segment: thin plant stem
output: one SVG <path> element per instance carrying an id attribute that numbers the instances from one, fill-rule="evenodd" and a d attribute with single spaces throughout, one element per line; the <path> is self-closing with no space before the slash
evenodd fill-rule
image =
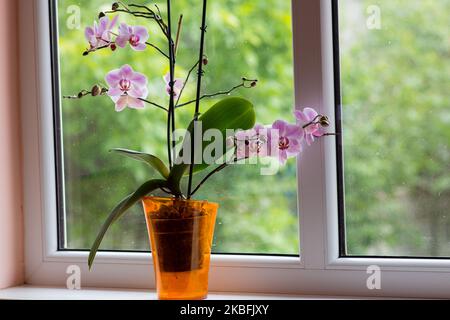
<path id="1" fill-rule="evenodd" d="M 178 105 L 180 101 L 182 95 L 187 84 L 189 80 L 191 75 L 195 68 L 197 68 L 197 67 L 200 62 L 198 60 L 194 65 L 189 71 L 184 83 L 182 89 L 181 89 L 177 99 L 176 106 L 175 108 L 178 108 Z"/>
<path id="2" fill-rule="evenodd" d="M 170 59 L 170 57 L 158 47 L 155 45 L 149 42 L 145 42 L 145 44 L 155 49 L 164 56 L 168 59 Z M 100 48 L 106 48 L 111 45 L 114 44 L 116 44 L 116 42 L 109 42 L 109 45 Z M 120 36 L 116 33 L 112 32 L 109 33 L 117 37 Z M 102 40 L 106 42 L 108 41 Z M 92 50 L 95 51 L 97 50 Z"/>
<path id="3" fill-rule="evenodd" d="M 161 17 L 158 6 L 157 8 L 159 13 L 158 15 L 152 10 L 148 7 L 143 5 L 131 4 L 128 5 L 128 7 L 123 3 L 119 2 L 123 7 L 125 9 L 118 9 L 110 11 L 106 11 L 103 13 L 108 14 L 110 14 L 118 12 L 121 12 L 130 14 L 136 17 L 140 17 L 155 20 L 165 36 L 169 39 L 167 27 Z M 146 12 L 138 11 L 132 11 L 128 8 L 132 7 L 146 10 Z"/>
<path id="4" fill-rule="evenodd" d="M 132 7 L 144 9 L 150 13 L 154 14 L 153 10 L 152 10 L 146 6 L 144 5 L 133 4 L 129 4 L 129 7 Z"/>
<path id="5" fill-rule="evenodd" d="M 317 124 L 316 120 L 317 121 L 320 117 L 322 117 L 321 115 L 317 115 L 313 120 L 303 126 L 303 129 L 305 129 L 310 126 L 313 125 Z"/>
<path id="6" fill-rule="evenodd" d="M 241 84 L 230 89 L 230 90 L 218 92 L 213 94 L 207 94 L 203 95 L 198 99 L 201 100 L 202 100 L 206 98 L 210 98 L 222 95 L 226 95 L 230 94 L 234 91 L 244 86 Z M 195 103 L 198 100 L 192 100 L 178 105 L 177 108 L 181 108 L 188 105 Z"/>
<path id="7" fill-rule="evenodd" d="M 191 196 L 195 195 L 199 190 L 212 176 L 226 168 L 229 164 L 228 163 L 224 163 L 214 170 L 207 175 L 199 184 L 191 193 Z"/>
<path id="8" fill-rule="evenodd" d="M 245 83 L 250 82 L 257 82 L 257 80 L 249 80 L 245 79 L 241 84 L 237 85 L 230 89 L 225 91 L 220 91 L 216 93 L 210 94 L 206 94 L 200 97 L 200 101 L 206 98 L 212 98 L 218 96 L 231 94 L 232 92 L 240 88 L 252 88 L 252 85 L 249 86 Z M 176 108 L 180 108 L 191 104 L 197 101 L 198 100 L 193 100 L 180 104 L 177 105 Z"/>
<path id="9" fill-rule="evenodd" d="M 168 59 L 170 59 L 170 57 L 160 49 L 160 48 L 153 44 L 148 42 L 146 42 L 146 46 L 147 45 L 155 49 L 164 56 Z"/>
<path id="10" fill-rule="evenodd" d="M 144 12 L 133 11 L 121 9 L 117 9 L 113 11 L 106 11 L 103 13 L 107 14 L 111 14 L 119 12 L 126 13 L 130 14 L 136 17 L 148 18 L 149 19 L 154 19 L 156 20 L 154 16 L 152 14 Z"/>
<path id="11" fill-rule="evenodd" d="M 141 98 L 138 99 L 146 103 L 156 107 L 167 112 L 170 111 L 166 108 L 165 108 L 162 106 L 158 104 L 148 100 Z"/>
<path id="12" fill-rule="evenodd" d="M 198 78 L 197 87 L 196 104 L 194 118 L 194 136 L 195 136 L 195 124 L 198 120 L 200 112 L 201 88 L 202 79 L 203 73 L 203 63 L 201 63 L 204 55 L 204 48 L 206 28 L 206 18 L 207 4 L 207 0 L 203 0 L 202 24 L 201 29 L 200 52 L 199 51 Z M 188 193 L 188 199 L 190 199 L 192 195 L 192 184 L 194 167 L 195 157 L 195 137 L 193 137 L 191 139 L 191 161 L 189 170 Z"/>
<path id="13" fill-rule="evenodd" d="M 171 0 L 167 0 L 168 20 L 169 49 L 170 71 L 170 84 L 169 82 L 170 90 L 170 94 L 169 111 L 167 129 L 167 137 L 168 149 L 170 168 L 174 167 L 173 166 L 173 161 L 175 157 L 174 151 L 175 149 L 175 140 L 172 141 L 172 135 L 175 130 L 175 112 L 174 89 L 174 81 L 175 65 L 174 48 L 174 44 L 172 40 L 172 34 L 171 11 Z"/>
<path id="14" fill-rule="evenodd" d="M 104 49 L 110 48 L 111 46 L 117 44 L 114 42 L 108 42 L 107 44 L 99 47 L 88 49 L 85 51 L 84 51 L 83 55 L 86 55 L 90 53 L 98 51 Z M 145 44 L 153 48 L 163 55 L 165 57 L 168 59 L 170 59 L 170 57 L 160 49 L 160 48 L 153 44 L 149 42 L 146 42 Z M 112 34 L 117 36 L 117 34 L 112 33 Z M 106 42 L 108 41 L 102 40 Z"/>
<path id="15" fill-rule="evenodd" d="M 108 45 L 99 46 L 101 47 L 92 48 L 85 50 L 83 54 L 85 56 L 89 54 L 90 53 L 92 53 L 100 50 L 105 49 L 110 47 L 111 43 L 106 44 Z"/>
<path id="16" fill-rule="evenodd" d="M 158 13 L 157 17 L 159 17 L 159 19 L 156 19 L 158 23 L 159 24 L 161 29 L 166 35 L 167 37 L 167 33 L 168 29 L 167 26 L 164 22 L 161 17 L 162 15 L 158 5 L 156 4 L 155 3 L 156 10 L 157 8 Z M 151 10 L 150 8 L 149 10 Z"/>
<path id="17" fill-rule="evenodd" d="M 212 171 L 206 176 L 202 180 L 194 190 L 191 195 L 192 196 L 196 194 L 200 189 L 211 177 L 220 172 L 232 164 L 236 164 L 238 162 L 243 160 L 247 160 L 249 158 L 244 158 L 242 159 L 235 159 L 230 163 L 227 162 L 221 165 Z"/>
<path id="18" fill-rule="evenodd" d="M 86 90 L 82 90 L 79 95 L 67 96 L 63 96 L 63 99 L 68 99 L 77 100 L 89 95 L 92 95 L 92 91 Z M 148 100 L 141 98 L 137 98 L 140 100 L 144 102 L 162 110 L 166 112 L 170 111 L 169 110 L 158 104 Z M 105 96 L 108 91 L 109 90 L 104 90 L 106 91 L 102 91 L 98 96 Z"/>

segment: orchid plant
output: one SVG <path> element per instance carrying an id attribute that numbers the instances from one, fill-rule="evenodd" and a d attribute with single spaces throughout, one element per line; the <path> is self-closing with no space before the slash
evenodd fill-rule
<path id="1" fill-rule="evenodd" d="M 256 114 L 251 102 L 242 98 L 228 97 L 221 100 L 204 113 L 200 113 L 200 102 L 204 99 L 228 95 L 239 89 L 250 89 L 256 87 L 258 83 L 257 79 L 242 78 L 240 83 L 230 89 L 210 94 L 202 94 L 201 87 L 204 70 L 209 62 L 204 50 L 207 0 L 203 0 L 201 35 L 199 55 L 190 69 L 185 79 L 175 78 L 179 40 L 181 35 L 183 16 L 178 19 L 178 28 L 173 38 L 171 13 L 171 1 L 167 0 L 167 22 L 156 4 L 153 8 L 148 6 L 118 2 L 113 3 L 111 10 L 99 13 L 99 21 L 85 29 L 85 36 L 89 46 L 82 55 L 87 56 L 99 50 L 127 50 L 127 46 L 138 53 L 148 50 L 153 50 L 167 59 L 170 71 L 160 77 L 165 82 L 168 99 L 168 107 L 163 106 L 150 100 L 148 87 L 149 81 L 146 75 L 135 70 L 128 64 L 106 73 L 105 79 L 107 86 L 95 85 L 89 90 L 83 90 L 74 96 L 66 96 L 67 99 L 80 99 L 87 96 L 99 97 L 106 96 L 113 100 L 116 112 L 121 112 L 127 108 L 136 109 L 144 109 L 148 106 L 157 108 L 167 114 L 167 161 L 165 162 L 155 155 L 124 149 L 113 149 L 114 152 L 146 163 L 158 171 L 162 178 L 148 180 L 134 192 L 123 199 L 112 211 L 102 227 L 91 249 L 89 260 L 89 268 L 93 265 L 94 258 L 104 236 L 111 225 L 123 216 L 126 211 L 145 196 L 157 190 L 161 190 L 171 197 L 182 199 L 191 199 L 202 186 L 214 175 L 232 164 L 241 163 L 251 158 L 270 157 L 276 159 L 283 165 L 291 158 L 297 157 L 302 151 L 305 144 L 310 145 L 319 137 L 326 135 L 324 128 L 329 126 L 328 118 L 309 108 L 295 112 L 296 123 L 289 123 L 279 119 L 269 126 L 255 125 Z M 175 123 L 176 110 L 195 103 L 195 112 L 191 123 L 187 130 L 181 149 L 177 150 L 174 137 L 176 128 Z M 149 42 L 150 37 L 148 29 L 143 26 L 132 26 L 118 20 L 127 15 L 137 17 L 156 24 L 167 43 L 167 51 Z M 202 137 L 209 130 L 215 130 L 221 137 L 219 144 L 223 148 L 215 148 L 212 157 L 212 161 L 197 160 L 196 156 L 212 145 L 211 141 L 196 142 L 198 135 Z M 181 101 L 184 90 L 189 82 L 197 69 L 197 85 L 196 98 L 186 102 Z M 197 172 L 214 167 L 199 184 L 193 188 L 193 176 Z M 182 190 L 181 183 L 184 176 L 188 176 L 188 186 L 186 191 Z"/>

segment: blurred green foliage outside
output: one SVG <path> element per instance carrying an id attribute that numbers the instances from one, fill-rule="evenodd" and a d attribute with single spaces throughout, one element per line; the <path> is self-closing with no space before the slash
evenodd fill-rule
<path id="1" fill-rule="evenodd" d="M 450 79 L 450 0 L 376 0 L 340 0 L 343 116 L 346 192 L 347 245 L 349 254 L 356 255 L 418 256 L 450 256 Z M 368 29 L 365 22 L 375 16 L 379 13 L 381 29 Z"/>
<path id="2" fill-rule="evenodd" d="M 166 159 L 166 117 L 163 111 L 150 107 L 143 111 L 127 110 L 119 114 L 114 111 L 114 103 L 107 97 L 87 97 L 81 100 L 62 101 L 62 112 L 65 176 L 67 249 L 89 248 L 106 216 L 116 203 L 156 173 L 142 164 L 108 153 L 110 149 L 120 147 L 152 153 Z M 293 94 L 292 41 L 290 6 L 288 1 L 230 1 L 209 1 L 206 50 L 209 60 L 204 79 L 203 93 L 211 93 L 229 89 L 240 83 L 243 76 L 260 79 L 258 88 L 237 90 L 233 95 L 246 97 L 254 103 L 259 123 L 270 124 L 279 117 L 293 121 Z M 214 252 L 295 254 L 299 253 L 296 184 L 296 163 L 293 159 L 277 176 L 260 176 L 260 166 L 235 166 L 214 177 L 195 197 L 221 203 L 214 242 Z M 99 51 L 83 58 L 82 53 L 87 46 L 83 28 L 92 24 L 100 11 L 110 10 L 112 2 L 102 0 L 90 1 L 59 0 L 59 41 L 62 94 L 72 94 L 91 87 L 95 83 L 103 83 L 106 73 L 127 63 L 149 77 L 149 99 L 164 105 L 168 103 L 163 76 L 169 69 L 166 59 L 150 48 L 144 52 L 134 52 L 131 48 Z M 184 78 L 198 57 L 201 16 L 201 2 L 193 0 L 173 1 L 175 18 L 184 13 L 184 23 L 177 61 L 177 77 Z M 137 206 L 109 231 L 101 249 L 149 250 L 148 238 L 141 206 Z M 154 22 L 121 14 L 120 21 L 148 27 L 151 35 L 149 41 L 166 51 L 166 43 Z M 193 105 L 182 108 L 177 114 L 178 128 L 186 128 L 193 114 Z M 72 21 L 73 5 L 81 9 L 81 28 L 69 29 Z M 187 101 L 195 97 L 196 77 L 194 74 L 183 99 Z M 219 99 L 211 99 L 202 104 L 203 111 Z M 147 1 L 137 0 L 129 3 L 154 5 Z M 164 15 L 165 1 L 157 1 Z"/>
<path id="3" fill-rule="evenodd" d="M 450 36 L 449 32 L 450 0 L 340 0 L 340 29 L 344 136 L 346 221 L 348 254 L 355 255 L 421 256 L 450 256 L 450 102 L 448 97 L 450 66 Z M 165 113 L 151 107 L 143 111 L 127 110 L 118 115 L 110 98 L 87 98 L 82 100 L 62 102 L 67 240 L 67 249 L 86 249 L 90 246 L 100 226 L 111 208 L 138 185 L 155 174 L 145 166 L 109 153 L 110 148 L 121 147 L 153 153 L 165 158 Z M 232 94 L 249 98 L 256 106 L 258 122 L 268 124 L 277 118 L 292 119 L 293 99 L 293 69 L 290 0 L 273 0 L 255 1 L 227 0 L 209 2 L 207 48 L 210 63 L 207 67 L 203 91 L 208 93 L 230 88 L 239 83 L 242 76 L 255 77 L 261 81 L 256 89 L 236 91 Z M 258 166 L 233 167 L 212 179 L 197 197 L 221 203 L 214 247 L 215 252 L 232 253 L 298 254 L 297 186 L 295 161 L 291 160 L 276 176 L 260 177 Z M 137 54 L 129 48 L 115 51 L 100 51 L 83 58 L 81 54 L 88 44 L 83 36 L 84 27 L 92 24 L 100 10 L 109 10 L 109 1 L 59 0 L 61 89 L 63 94 L 73 94 L 103 80 L 106 73 L 127 63 L 149 77 L 150 99 L 162 104 L 167 103 L 162 77 L 168 70 L 166 60 L 150 49 Z M 177 77 L 184 77 L 196 58 L 198 50 L 201 2 L 193 0 L 174 1 L 175 10 L 174 17 L 184 13 L 184 25 L 178 60 Z M 141 208 L 137 206 L 108 233 L 101 248 L 120 250 L 149 250 L 149 244 Z M 121 14 L 121 20 L 133 24 L 145 24 L 151 31 L 150 41 L 164 49 L 164 41 L 153 23 Z M 369 30 L 365 24 L 370 14 L 366 11 L 372 4 L 379 7 L 381 15 L 381 30 Z M 81 29 L 69 29 L 66 22 L 71 13 L 67 11 L 73 4 L 81 8 Z M 194 111 L 191 105 L 178 112 L 178 125 L 185 128 Z M 194 98 L 194 80 L 186 92 L 185 100 Z M 209 108 L 217 99 L 203 102 L 202 108 Z M 133 3 L 152 4 L 146 1 L 137 0 Z M 165 2 L 158 2 L 162 10 Z"/>

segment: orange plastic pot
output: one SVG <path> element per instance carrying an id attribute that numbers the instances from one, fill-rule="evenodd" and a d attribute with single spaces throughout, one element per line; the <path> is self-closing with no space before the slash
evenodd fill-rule
<path id="1" fill-rule="evenodd" d="M 211 250 L 218 205 L 204 201 L 180 200 L 182 199 L 146 197 L 143 201 L 145 213 L 152 251 L 158 296 L 162 300 L 195 300 L 206 299 L 208 292 L 208 286 Z"/>

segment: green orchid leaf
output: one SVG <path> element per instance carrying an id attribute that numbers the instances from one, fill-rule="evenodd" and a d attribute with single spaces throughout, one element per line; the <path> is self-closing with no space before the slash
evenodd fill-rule
<path id="1" fill-rule="evenodd" d="M 129 209 L 144 197 L 153 191 L 157 189 L 162 188 L 167 186 L 167 181 L 163 180 L 150 180 L 144 184 L 133 193 L 128 196 L 119 203 L 112 211 L 104 223 L 95 240 L 91 248 L 88 260 L 89 269 L 91 269 L 97 252 L 100 245 L 106 233 L 113 223 L 119 220 L 125 213 Z"/>
<path id="2" fill-rule="evenodd" d="M 226 144 L 227 135 L 227 130 L 247 130 L 253 128 L 256 120 L 256 116 L 253 104 L 249 101 L 242 98 L 233 97 L 223 99 L 212 107 L 199 118 L 202 126 L 202 134 L 208 130 L 215 129 L 220 131 L 223 141 L 219 142 L 223 145 L 222 152 L 214 155 L 215 160 L 219 160 L 223 156 L 227 149 Z M 181 178 L 188 172 L 189 164 L 181 163 L 174 166 L 171 171 L 169 176 L 168 181 L 172 190 L 179 189 Z M 194 172 L 198 172 L 204 170 L 215 163 L 203 163 L 194 165 Z M 201 153 L 211 144 L 217 141 L 203 141 Z M 193 137 L 194 126 L 192 122 L 188 130 Z M 188 140 L 187 144 L 191 144 Z M 181 151 L 180 157 L 183 155 Z"/>
<path id="3" fill-rule="evenodd" d="M 153 155 L 136 151 L 124 149 L 115 149 L 111 150 L 111 151 L 130 158 L 143 162 L 149 165 L 160 173 L 162 177 L 166 179 L 168 178 L 170 173 L 169 170 L 162 160 L 161 160 L 157 157 Z"/>

